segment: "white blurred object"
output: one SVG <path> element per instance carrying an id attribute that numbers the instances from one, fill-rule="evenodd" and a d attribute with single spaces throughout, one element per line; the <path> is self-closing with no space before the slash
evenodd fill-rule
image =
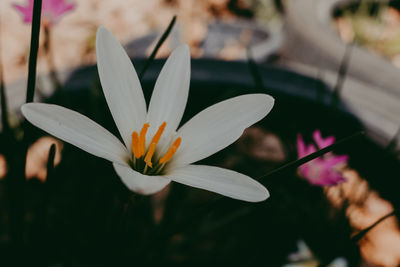
<path id="1" fill-rule="evenodd" d="M 319 262 L 315 257 L 310 249 L 307 245 L 303 240 L 298 240 L 297 243 L 298 251 L 293 253 L 289 254 L 288 259 L 291 263 L 284 265 L 284 267 L 318 267 L 320 263 Z M 326 267 L 347 267 L 348 263 L 346 259 L 342 257 L 339 257 L 335 259 Z"/>

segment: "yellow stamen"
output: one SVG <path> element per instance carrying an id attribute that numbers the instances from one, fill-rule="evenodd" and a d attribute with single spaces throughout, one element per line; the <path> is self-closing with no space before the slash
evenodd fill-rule
<path id="1" fill-rule="evenodd" d="M 170 148 L 165 154 L 159 161 L 160 164 L 162 164 L 169 161 L 173 156 L 179 147 L 181 143 L 181 137 L 180 137 L 176 139 L 173 144 Z"/>
<path id="2" fill-rule="evenodd" d="M 144 156 L 145 152 L 146 140 L 146 134 L 149 127 L 149 123 L 145 123 L 142 128 L 140 132 L 139 142 L 138 146 L 139 150 L 139 157 Z"/>
<path id="3" fill-rule="evenodd" d="M 161 126 L 159 128 L 156 133 L 153 137 L 151 142 L 149 146 L 149 148 L 144 160 L 148 166 L 152 167 L 151 159 L 155 151 L 156 146 L 159 141 L 164 130 L 166 126 L 166 122 L 163 122 Z"/>
<path id="4" fill-rule="evenodd" d="M 132 134 L 132 145 L 131 143 L 133 153 L 135 157 L 136 158 L 140 158 L 141 154 L 140 156 L 139 145 L 139 136 L 137 132 L 135 130 Z"/>

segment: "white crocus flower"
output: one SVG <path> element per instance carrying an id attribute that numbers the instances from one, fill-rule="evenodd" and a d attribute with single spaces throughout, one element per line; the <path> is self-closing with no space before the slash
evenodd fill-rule
<path id="1" fill-rule="evenodd" d="M 26 119 L 36 126 L 63 140 L 76 146 L 87 152 L 110 161 L 125 185 L 132 191 L 146 195 L 158 192 L 172 181 L 218 193 L 232 198 L 254 202 L 265 200 L 269 195 L 268 191 L 258 182 L 245 175 L 229 170 L 211 166 L 191 165 L 195 162 L 207 157 L 224 148 L 237 140 L 246 128 L 265 117 L 273 107 L 274 99 L 266 94 L 250 94 L 232 98 L 216 104 L 202 111 L 177 130 L 185 108 L 188 96 L 190 75 L 190 53 L 187 45 L 182 45 L 175 49 L 166 62 L 156 82 L 150 103 L 147 109 L 141 86 L 133 65 L 121 45 L 108 30 L 100 26 L 97 33 L 96 44 L 99 75 L 105 97 L 120 134 L 125 145 L 116 137 L 104 128 L 88 118 L 76 112 L 57 105 L 38 103 L 30 103 L 22 106 L 22 112 Z"/>

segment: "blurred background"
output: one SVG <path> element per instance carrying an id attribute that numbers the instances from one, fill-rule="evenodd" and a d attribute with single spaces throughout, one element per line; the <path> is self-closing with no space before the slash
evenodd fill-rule
<path id="1" fill-rule="evenodd" d="M 264 204 L 252 206 L 234 202 L 211 209 L 203 218 L 179 231 L 174 231 L 194 209 L 215 198 L 214 194 L 174 185 L 152 197 L 132 196 L 123 186 L 108 164 L 37 130 L 30 139 L 26 168 L 24 251 L 35 258 L 41 252 L 46 266 L 95 266 L 111 264 L 123 265 L 130 261 L 132 255 L 143 256 L 142 263 L 153 264 L 158 263 L 179 264 L 219 262 L 279 266 L 400 266 L 399 194 L 400 88 L 400 1 L 334 0 L 152 0 L 145 1 L 126 0 L 69 0 L 76 5 L 49 27 L 50 35 L 42 27 L 38 55 L 36 100 L 62 104 L 86 114 L 108 128 L 115 129 L 101 92 L 96 70 L 95 39 L 98 26 L 102 25 L 109 29 L 125 47 L 137 71 L 141 69 L 173 17 L 177 16 L 176 23 L 142 80 L 147 100 L 164 60 L 179 43 L 189 43 L 192 59 L 191 91 L 184 121 L 206 106 L 238 94 L 262 92 L 274 95 L 276 102 L 273 112 L 257 125 L 250 127 L 236 143 L 203 162 L 236 170 L 256 178 L 299 157 L 295 138 L 301 133 L 306 143 L 313 143 L 312 134 L 318 128 L 324 137 L 333 136 L 340 139 L 362 129 L 366 136 L 334 151 L 335 155 L 349 155 L 349 161 L 337 171 L 345 178 L 345 182 L 331 186 L 315 186 L 296 170 L 264 182 L 272 196 Z M 2 0 L 0 4 L 0 61 L 9 109 L 8 118 L 16 136 L 21 136 L 19 107 L 25 100 L 31 25 L 23 22 L 23 16 L 13 5 L 26 5 L 25 0 Z M 7 199 L 7 153 L 0 149 L 0 240 L 3 251 L 11 251 Z M 46 169 L 49 147 L 56 143 L 55 174 L 52 184 L 48 186 Z M 392 214 L 356 241 L 353 236 L 388 214 Z"/>

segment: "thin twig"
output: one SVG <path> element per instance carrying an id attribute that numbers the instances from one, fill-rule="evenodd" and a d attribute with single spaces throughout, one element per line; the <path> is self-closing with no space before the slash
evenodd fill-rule
<path id="1" fill-rule="evenodd" d="M 261 74 L 260 73 L 257 63 L 254 61 L 252 53 L 250 48 L 248 48 L 247 51 L 247 60 L 250 71 L 254 82 L 257 89 L 260 90 L 264 91 L 264 86 Z"/>
<path id="2" fill-rule="evenodd" d="M 333 144 L 317 151 L 297 160 L 288 163 L 280 167 L 261 177 L 258 179 L 261 180 L 267 178 L 267 177 L 276 176 L 288 170 L 296 168 L 318 157 L 322 156 L 322 155 L 331 151 L 339 146 L 340 146 L 349 142 L 359 137 L 364 135 L 364 131 L 360 131 L 349 136 L 341 139 Z"/>
<path id="3" fill-rule="evenodd" d="M 380 223 L 386 219 L 396 214 L 396 212 L 395 210 L 391 212 L 382 217 L 370 226 L 362 230 L 356 234 L 351 237 L 351 240 L 357 243 L 358 242 L 372 229 Z"/>
<path id="4" fill-rule="evenodd" d="M 37 58 L 39 43 L 40 28 L 42 0 L 34 0 L 33 9 L 33 16 L 32 23 L 31 38 L 30 49 L 29 60 L 28 79 L 26 99 L 26 103 L 33 102 L 36 82 L 36 74 Z"/>
<path id="5" fill-rule="evenodd" d="M 0 60 L 0 95 L 1 101 L 0 99 L 1 109 L 1 115 L 2 129 L 3 133 L 7 134 L 7 136 L 10 132 L 10 128 L 8 118 L 8 112 L 6 95 L 5 91 L 6 91 L 4 79 L 3 74 L 3 70 L 1 62 L 1 58 Z"/>
<path id="6" fill-rule="evenodd" d="M 42 221 L 41 225 L 43 226 L 45 221 L 47 206 L 48 208 L 48 201 L 51 190 L 50 189 L 53 182 L 54 174 L 54 162 L 56 151 L 56 145 L 53 143 L 50 147 L 48 155 L 48 159 L 46 167 L 47 170 L 45 184 L 45 191 L 43 196 L 43 200 L 41 214 L 39 217 Z"/>
<path id="7" fill-rule="evenodd" d="M 146 71 L 152 62 L 153 62 L 156 55 L 159 49 L 169 35 L 176 21 L 176 14 L 172 19 L 167 28 L 157 43 L 150 56 L 145 63 L 139 75 L 139 80 L 141 81 Z"/>
<path id="8" fill-rule="evenodd" d="M 12 225 L 10 231 L 12 240 L 17 248 L 23 245 L 24 233 L 24 217 L 25 209 L 24 204 L 25 178 L 25 170 L 29 131 L 30 125 L 25 121 L 23 126 L 24 130 L 24 136 L 22 142 L 16 145 L 15 152 L 14 150 L 16 161 L 15 159 L 10 167 L 10 186 L 12 194 L 10 201 L 10 225 Z M 28 80 L 27 86 L 26 103 L 33 101 L 36 79 L 36 69 L 38 45 L 39 41 L 40 24 L 42 0 L 35 0 L 34 3 L 32 18 L 31 43 L 29 59 Z"/>
<path id="9" fill-rule="evenodd" d="M 49 182 L 52 178 L 54 170 L 54 162 L 56 150 L 56 147 L 54 143 L 53 143 L 50 148 L 49 151 L 47 165 L 47 174 L 46 183 L 50 183 Z"/>

